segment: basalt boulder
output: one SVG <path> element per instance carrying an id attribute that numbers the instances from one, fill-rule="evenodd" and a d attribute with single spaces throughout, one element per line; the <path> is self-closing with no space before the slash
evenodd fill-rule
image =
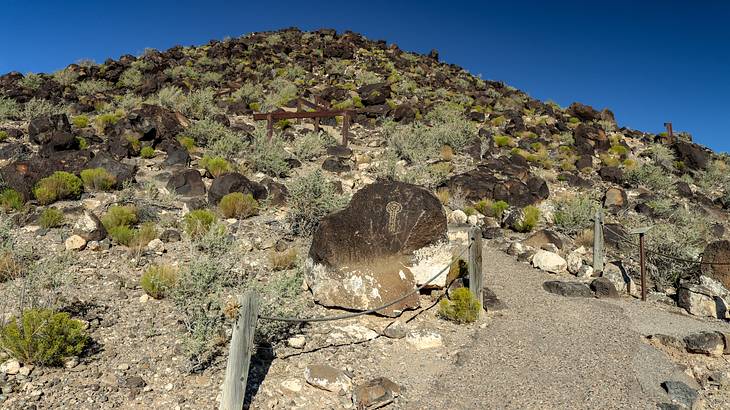
<path id="1" fill-rule="evenodd" d="M 109 174 L 113 175 L 116 181 L 115 186 L 118 189 L 122 187 L 125 182 L 133 182 L 137 171 L 136 165 L 122 162 L 115 159 L 108 153 L 101 151 L 88 163 L 88 168 L 104 168 Z"/>
<path id="2" fill-rule="evenodd" d="M 194 196 L 200 196 L 205 194 L 206 190 L 200 174 L 197 170 L 191 169 L 187 169 L 173 172 L 166 186 L 168 190 L 172 191 L 180 195 L 189 197 Z"/>
<path id="3" fill-rule="evenodd" d="M 480 165 L 476 169 L 450 178 L 445 185 L 452 192 L 461 192 L 467 200 L 476 201 L 483 199 L 502 200 L 514 206 L 522 207 L 536 203 L 549 197 L 549 189 L 545 180 L 529 173 L 526 169 L 514 169 L 506 178 L 487 165 Z"/>
<path id="4" fill-rule="evenodd" d="M 32 191 L 33 188 L 39 180 L 50 175 L 56 171 L 64 171 L 77 174 L 83 169 L 88 168 L 87 165 L 92 156 L 91 152 L 83 150 L 84 151 L 71 151 L 51 152 L 48 157 L 36 156 L 25 159 L 18 160 L 8 164 L 0 169 L 0 175 L 6 186 L 17 191 L 27 200 L 33 198 Z"/>
<path id="5" fill-rule="evenodd" d="M 678 160 L 682 161 L 686 166 L 692 169 L 699 170 L 706 169 L 711 155 L 708 150 L 696 144 L 689 142 L 679 140 L 674 143 L 672 147 L 677 155 Z"/>
<path id="6" fill-rule="evenodd" d="M 730 241 L 726 240 L 721 240 L 712 242 L 706 246 L 702 256 L 702 262 L 708 262 L 701 265 L 701 270 L 702 274 L 717 280 L 723 284 L 726 288 L 730 289 Z"/>
<path id="7" fill-rule="evenodd" d="M 257 201 L 267 197 L 267 191 L 266 187 L 262 185 L 250 180 L 242 174 L 233 172 L 221 175 L 215 178 L 208 192 L 208 200 L 210 204 L 217 205 L 225 195 L 235 192 L 240 192 L 246 194 L 251 194 Z"/>
<path id="8" fill-rule="evenodd" d="M 314 235 L 309 253 L 311 265 L 307 271 L 307 282 L 317 302 L 326 306 L 334 306 L 356 310 L 367 310 L 387 303 L 413 290 L 416 284 L 414 276 L 409 267 L 412 263 L 413 252 L 430 245 L 434 245 L 446 238 L 447 223 L 446 216 L 438 199 L 430 192 L 420 187 L 402 182 L 384 181 L 367 186 L 356 193 L 347 207 L 322 219 Z M 378 313 L 394 317 L 406 309 L 418 307 L 418 295 L 414 295 Z"/>

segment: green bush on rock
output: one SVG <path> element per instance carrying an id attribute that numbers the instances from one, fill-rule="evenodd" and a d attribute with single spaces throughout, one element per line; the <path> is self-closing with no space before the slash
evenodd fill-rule
<path id="1" fill-rule="evenodd" d="M 50 176 L 42 179 L 38 182 L 33 190 L 36 199 L 43 205 L 49 204 L 58 200 L 69 198 L 75 198 L 80 195 L 82 186 L 82 180 L 74 175 L 70 173 L 62 171 L 57 171 Z"/>
<path id="2" fill-rule="evenodd" d="M 450 299 L 442 299 L 439 304 L 438 315 L 443 318 L 460 324 L 473 322 L 477 320 L 479 316 L 479 312 L 481 308 L 481 304 L 472 294 L 468 288 L 459 288 L 452 291 Z"/>

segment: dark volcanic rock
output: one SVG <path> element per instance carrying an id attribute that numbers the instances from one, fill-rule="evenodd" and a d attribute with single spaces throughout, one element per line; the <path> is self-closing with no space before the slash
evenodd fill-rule
<path id="1" fill-rule="evenodd" d="M 58 151 L 78 149 L 79 145 L 78 141 L 73 134 L 67 116 L 64 114 L 53 115 L 33 118 L 29 124 L 29 137 L 31 141 L 41 146 L 41 152 L 46 153 L 54 151 Z"/>
<path id="2" fill-rule="evenodd" d="M 623 181 L 624 174 L 622 170 L 617 167 L 613 167 L 605 166 L 600 169 L 598 173 L 601 178 L 605 181 L 614 183 L 618 184 Z"/>
<path id="3" fill-rule="evenodd" d="M 726 240 L 721 240 L 712 242 L 706 246 L 702 256 L 702 261 L 707 263 L 701 264 L 701 271 L 703 275 L 710 277 L 719 281 L 728 289 L 730 289 L 730 241 Z"/>
<path id="4" fill-rule="evenodd" d="M 0 175 L 7 186 L 19 192 L 27 200 L 32 198 L 32 189 L 39 180 L 50 175 L 56 171 L 64 171 L 77 174 L 82 170 L 86 168 L 92 154 L 88 151 L 62 151 L 50 153 L 47 157 L 34 156 L 28 159 L 15 161 L 5 166 L 0 169 Z"/>
<path id="5" fill-rule="evenodd" d="M 240 192 L 246 194 L 251 194 L 257 201 L 267 197 L 267 189 L 262 185 L 250 180 L 240 173 L 227 173 L 215 178 L 208 192 L 208 200 L 210 204 L 217 205 L 224 196 L 233 192 Z"/>
<path id="6" fill-rule="evenodd" d="M 678 408 L 688 409 L 692 409 L 699 396 L 698 392 L 684 383 L 679 381 L 664 381 L 661 385 L 667 393 L 671 399 L 681 406 Z M 673 408 L 670 403 L 669 407 L 662 407 L 668 409 Z"/>
<path id="7" fill-rule="evenodd" d="M 600 114 L 593 107 L 583 104 L 575 102 L 568 107 L 567 112 L 571 115 L 580 119 L 583 121 L 590 121 L 600 119 Z"/>
<path id="8" fill-rule="evenodd" d="M 604 277 L 599 278 L 595 279 L 590 283 L 590 288 L 595 294 L 599 298 L 618 298 L 619 294 L 614 285 L 608 278 Z"/>
<path id="9" fill-rule="evenodd" d="M 550 281 L 543 282 L 543 289 L 547 292 L 567 297 L 594 297 L 588 286 L 584 283 L 578 282 Z"/>
<path id="10" fill-rule="evenodd" d="M 715 356 L 722 356 L 724 352 L 724 345 L 725 341 L 721 333 L 709 331 L 703 331 L 701 332 L 693 333 L 683 338 L 687 351 L 694 353 L 705 354 Z"/>
<path id="11" fill-rule="evenodd" d="M 452 192 L 459 191 L 469 200 L 476 201 L 483 199 L 503 200 L 511 205 L 522 207 L 533 204 L 549 197 L 549 190 L 546 182 L 538 177 L 530 175 L 528 170 L 516 167 L 500 169 L 510 173 L 510 179 L 500 178 L 498 172 L 492 169 L 491 164 L 477 166 L 474 170 L 454 176 L 447 181 L 446 185 Z"/>
<path id="12" fill-rule="evenodd" d="M 167 189 L 175 192 L 180 195 L 187 196 L 195 196 L 204 195 L 206 191 L 200 174 L 197 170 L 189 169 L 173 172 L 167 184 Z"/>
<path id="13" fill-rule="evenodd" d="M 706 169 L 710 158 L 710 152 L 702 147 L 696 144 L 679 140 L 674 143 L 672 147 L 677 155 L 677 159 L 683 162 L 688 167 L 692 169 L 699 170 Z"/>
<path id="14" fill-rule="evenodd" d="M 390 85 L 386 82 L 373 84 L 365 85 L 358 89 L 358 93 L 361 98 L 362 102 L 365 106 L 380 105 L 385 104 L 387 100 L 391 95 Z"/>
<path id="15" fill-rule="evenodd" d="M 349 172 L 351 169 L 350 165 L 341 159 L 334 157 L 329 157 L 324 160 L 322 165 L 322 169 L 335 173 Z"/>
<path id="16" fill-rule="evenodd" d="M 97 154 L 88 164 L 88 168 L 102 168 L 115 177 L 116 181 L 115 187 L 118 189 L 122 187 L 125 182 L 133 182 L 136 174 L 137 169 L 136 165 L 126 164 L 113 158 L 110 154 L 102 151 Z"/>
<path id="17" fill-rule="evenodd" d="M 346 208 L 322 219 L 313 237 L 309 255 L 316 265 L 308 271 L 307 282 L 312 290 L 315 300 L 326 306 L 336 306 L 358 310 L 364 310 L 375 307 L 406 293 L 415 287 L 415 279 L 407 266 L 409 256 L 416 250 L 443 240 L 446 236 L 446 216 L 438 199 L 426 189 L 402 182 L 389 181 L 374 183 L 358 191 Z M 417 307 L 419 298 L 415 295 L 379 313 L 390 315 L 397 314 L 404 309 Z"/>

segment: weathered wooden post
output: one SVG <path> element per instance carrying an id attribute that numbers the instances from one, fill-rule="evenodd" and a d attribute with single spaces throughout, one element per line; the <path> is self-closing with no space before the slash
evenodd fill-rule
<path id="1" fill-rule="evenodd" d="M 273 115 L 270 111 L 267 115 L 267 136 L 270 141 L 273 135 Z"/>
<path id="2" fill-rule="evenodd" d="M 468 262 L 469 284 L 469 288 L 474 297 L 483 305 L 483 283 L 482 260 L 482 236 L 481 229 L 477 227 L 472 227 L 469 231 L 469 243 Z"/>
<path id="3" fill-rule="evenodd" d="M 240 306 L 239 315 L 233 330 L 220 407 L 221 410 L 241 410 L 244 403 L 247 381 L 253 347 L 254 336 L 256 325 L 258 319 L 259 297 L 255 291 L 248 290 L 239 299 Z"/>
<path id="4" fill-rule="evenodd" d="M 603 272 L 604 268 L 604 248 L 603 225 L 603 209 L 599 208 L 596 212 L 594 220 L 594 235 L 593 258 L 593 268 L 595 272 Z"/>
<path id="5" fill-rule="evenodd" d="M 343 115 L 342 136 L 342 144 L 343 146 L 347 146 L 348 142 L 348 137 L 350 121 L 350 115 L 349 111 L 344 111 Z"/>

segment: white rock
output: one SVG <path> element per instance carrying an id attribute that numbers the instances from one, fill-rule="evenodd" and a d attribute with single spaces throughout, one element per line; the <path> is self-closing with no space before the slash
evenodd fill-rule
<path id="1" fill-rule="evenodd" d="M 68 369 L 74 368 L 75 367 L 79 364 L 79 360 L 78 357 L 74 356 L 69 358 L 64 361 L 64 367 Z"/>
<path id="2" fill-rule="evenodd" d="M 311 385 L 325 390 L 337 393 L 349 391 L 352 387 L 352 380 L 343 371 L 327 365 L 311 365 L 306 367 L 304 376 L 306 381 Z"/>
<path id="3" fill-rule="evenodd" d="M 364 326 L 357 324 L 348 324 L 350 325 L 339 327 L 334 327 L 327 337 L 327 342 L 332 343 L 350 341 L 362 341 L 375 339 L 378 335 L 378 333 Z"/>
<path id="4" fill-rule="evenodd" d="M 567 268 L 567 262 L 559 255 L 555 253 L 543 250 L 539 250 L 533 257 L 532 262 L 533 266 L 534 266 L 541 270 L 553 273 L 563 273 Z"/>
<path id="5" fill-rule="evenodd" d="M 479 225 L 480 220 L 478 215 L 474 214 L 476 215 L 471 215 L 469 216 L 467 221 L 469 225 L 475 226 Z"/>
<path id="6" fill-rule="evenodd" d="M 421 285 L 441 271 L 446 266 L 452 263 L 453 251 L 451 247 L 441 244 L 434 245 L 422 248 L 414 252 L 414 265 L 408 268 L 413 274 L 417 285 Z M 447 278 L 447 273 L 438 276 L 434 281 L 430 282 L 429 287 L 440 288 L 445 286 Z"/>
<path id="7" fill-rule="evenodd" d="M 282 388 L 283 388 L 290 391 L 295 393 L 299 393 L 303 389 L 303 385 L 301 381 L 297 379 L 290 379 L 283 381 L 281 384 Z"/>
<path id="8" fill-rule="evenodd" d="M 12 359 L 5 362 L 1 365 L 0 366 L 0 373 L 5 373 L 9 375 L 14 375 L 19 373 L 21 367 L 19 362 L 16 360 Z"/>
<path id="9" fill-rule="evenodd" d="M 412 346 L 418 350 L 432 349 L 444 346 L 443 345 L 443 340 L 441 335 L 437 333 L 432 331 L 417 330 L 409 332 L 406 337 L 406 341 Z"/>
<path id="10" fill-rule="evenodd" d="M 147 303 L 149 301 L 150 297 L 150 296 L 145 293 L 146 294 L 141 295 L 139 299 L 139 302 L 143 304 Z"/>
<path id="11" fill-rule="evenodd" d="M 18 372 L 18 375 L 25 377 L 29 376 L 32 372 L 34 368 L 34 366 L 30 365 L 26 365 L 22 367 L 21 367 Z"/>
<path id="12" fill-rule="evenodd" d="M 575 250 L 567 255 L 566 262 L 567 260 L 567 268 L 570 273 L 576 275 L 579 271 L 583 263 L 582 255 Z"/>
<path id="13" fill-rule="evenodd" d="M 306 338 L 302 335 L 298 335 L 292 337 L 287 340 L 287 343 L 290 347 L 300 349 L 304 347 L 306 342 Z"/>
<path id="14" fill-rule="evenodd" d="M 458 224 L 466 224 L 468 220 L 468 218 L 465 212 L 461 210 L 455 210 L 450 213 L 448 217 L 448 221 L 449 223 Z"/>
<path id="15" fill-rule="evenodd" d="M 162 253 L 165 251 L 165 247 L 163 242 L 159 238 L 155 238 L 148 243 L 147 248 L 151 251 L 158 253 Z"/>
<path id="16" fill-rule="evenodd" d="M 580 269 L 576 272 L 576 276 L 580 278 L 588 278 L 592 276 L 594 272 L 594 268 L 588 265 L 582 265 Z"/>
<path id="17" fill-rule="evenodd" d="M 612 263 L 609 263 L 604 266 L 604 270 L 601 276 L 609 279 L 620 294 L 625 294 L 628 290 L 632 296 L 640 296 L 640 291 L 632 279 L 628 275 L 624 275 L 619 267 Z"/>
<path id="18" fill-rule="evenodd" d="M 78 235 L 73 235 L 65 240 L 65 249 L 69 251 L 74 250 L 79 251 L 84 249 L 87 243 L 85 239 Z"/>

